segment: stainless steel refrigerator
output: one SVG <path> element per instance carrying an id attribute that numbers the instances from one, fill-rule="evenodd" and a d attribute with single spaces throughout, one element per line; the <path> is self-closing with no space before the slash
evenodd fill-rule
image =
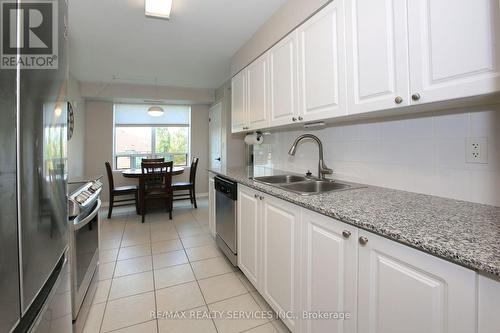
<path id="1" fill-rule="evenodd" d="M 57 38 L 58 50 L 58 69 L 29 69 L 18 66 L 13 69 L 0 68 L 0 187 L 0 332 L 71 332 L 71 299 L 68 267 L 66 255 L 68 244 L 66 148 L 67 136 L 66 89 L 68 72 L 66 59 L 67 45 L 65 30 L 66 25 L 67 4 L 65 0 L 53 0 L 52 5 L 58 8 L 54 11 L 58 26 L 57 34 L 50 31 L 37 33 L 50 33 Z M 17 6 L 21 8 L 24 1 L 18 1 Z M 16 32 L 19 41 L 20 29 Z"/>

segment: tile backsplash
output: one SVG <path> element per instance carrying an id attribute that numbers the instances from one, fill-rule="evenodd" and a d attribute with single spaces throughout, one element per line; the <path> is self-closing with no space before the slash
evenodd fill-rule
<path id="1" fill-rule="evenodd" d="M 305 132 L 315 134 L 322 140 L 324 147 L 325 163 L 334 170 L 333 178 L 373 185 L 493 205 L 500 206 L 500 105 L 450 112 L 437 112 L 394 119 L 361 120 L 354 123 L 336 125 L 316 130 L 297 130 L 273 133 L 265 136 L 264 144 L 255 148 L 255 164 L 268 166 L 277 169 L 304 173 L 311 169 L 312 174 L 317 174 L 318 152 L 315 142 L 304 141 L 298 145 L 296 156 L 287 155 L 289 147 L 297 136 Z M 466 163 L 466 143 L 468 138 L 487 138 L 487 164 Z"/>

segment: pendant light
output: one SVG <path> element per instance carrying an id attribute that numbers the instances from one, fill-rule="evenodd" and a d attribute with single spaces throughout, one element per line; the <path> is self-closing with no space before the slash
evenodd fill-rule
<path id="1" fill-rule="evenodd" d="M 162 107 L 155 105 L 157 106 L 151 106 L 149 107 L 147 112 L 148 114 L 149 115 L 153 117 L 160 117 L 164 115 L 164 110 Z M 158 91 L 157 82 L 157 78 L 155 78 L 155 99 L 157 99 Z"/>

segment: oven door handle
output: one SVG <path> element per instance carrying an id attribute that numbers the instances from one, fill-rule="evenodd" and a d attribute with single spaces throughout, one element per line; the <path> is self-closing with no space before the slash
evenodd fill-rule
<path id="1" fill-rule="evenodd" d="M 97 201 L 97 204 L 93 211 L 86 217 L 82 220 L 75 224 L 74 223 L 73 230 L 76 231 L 82 228 L 86 225 L 93 220 L 93 219 L 98 213 L 101 207 L 101 201 L 99 198 Z"/>

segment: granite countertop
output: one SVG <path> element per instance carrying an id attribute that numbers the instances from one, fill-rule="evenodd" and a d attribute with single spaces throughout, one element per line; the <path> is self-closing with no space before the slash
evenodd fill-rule
<path id="1" fill-rule="evenodd" d="M 209 170 L 239 183 L 314 211 L 386 237 L 474 270 L 500 277 L 500 207 L 491 206 L 421 194 L 372 186 L 308 196 L 303 196 L 271 186 L 252 181 L 251 177 L 277 174 L 290 173 L 261 167 L 253 168 L 234 168 L 223 171 Z"/>

